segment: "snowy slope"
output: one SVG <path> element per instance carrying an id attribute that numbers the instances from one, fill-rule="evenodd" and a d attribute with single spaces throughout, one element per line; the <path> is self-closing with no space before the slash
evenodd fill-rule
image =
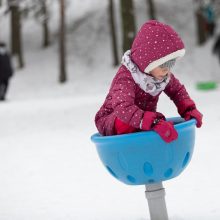
<path id="1" fill-rule="evenodd" d="M 75 19 L 81 19 L 85 13 L 89 16 L 78 27 L 74 28 L 70 25 L 72 18 L 69 14 L 68 55 L 68 73 L 69 81 L 64 85 L 58 85 L 57 45 L 41 51 L 38 33 L 41 29 L 32 22 L 25 24 L 25 56 L 27 67 L 23 70 L 18 70 L 12 80 L 7 102 L 0 104 L 0 199 L 0 220 L 7 220 L 64 220 L 149 220 L 147 204 L 144 194 L 144 186 L 126 186 L 111 177 L 103 167 L 97 155 L 95 147 L 90 141 L 90 137 L 96 130 L 93 122 L 94 116 L 105 96 L 116 69 L 111 68 L 111 57 L 106 14 L 106 3 L 97 0 L 84 3 L 78 1 L 77 11 Z M 218 169 L 220 165 L 219 156 L 220 151 L 219 147 L 220 139 L 218 128 L 220 120 L 220 107 L 219 100 L 220 90 L 205 92 L 195 90 L 195 82 L 203 79 L 212 77 L 220 70 L 210 52 L 213 41 L 197 49 L 193 40 L 192 24 L 184 26 L 190 21 L 186 20 L 192 15 L 182 16 L 188 11 L 189 0 L 184 4 L 179 0 L 174 2 L 170 1 L 160 0 L 158 5 L 162 20 L 171 22 L 180 31 L 186 42 L 186 47 L 190 48 L 185 58 L 178 63 L 174 71 L 184 84 L 204 115 L 204 124 L 202 128 L 197 130 L 196 144 L 192 162 L 182 175 L 164 183 L 167 194 L 166 199 L 170 220 L 220 220 L 219 198 L 220 190 L 220 181 Z M 168 117 L 177 115 L 175 107 L 166 96 L 161 96 L 158 109 Z M 138 23 L 140 24 L 146 19 L 142 5 L 144 1 L 136 1 L 136 8 L 139 12 Z M 176 15 L 167 16 L 166 12 L 172 13 L 172 6 L 176 8 Z M 179 7 L 185 10 L 180 13 Z"/>

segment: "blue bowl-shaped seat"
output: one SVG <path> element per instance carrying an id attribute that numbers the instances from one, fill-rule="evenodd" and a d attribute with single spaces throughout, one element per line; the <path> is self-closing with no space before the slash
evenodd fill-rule
<path id="1" fill-rule="evenodd" d="M 149 184 L 164 181 L 175 177 L 183 171 L 191 159 L 193 153 L 195 138 L 195 125 L 196 121 L 193 119 L 185 121 L 180 117 L 167 119 L 174 122 L 178 135 L 178 139 L 170 143 L 167 143 L 162 140 L 158 134 L 153 131 L 147 131 L 121 135 L 109 136 L 102 136 L 99 134 L 94 134 L 90 139 L 95 143 L 100 159 L 109 172 L 117 179 L 125 184 L 134 185 Z"/>

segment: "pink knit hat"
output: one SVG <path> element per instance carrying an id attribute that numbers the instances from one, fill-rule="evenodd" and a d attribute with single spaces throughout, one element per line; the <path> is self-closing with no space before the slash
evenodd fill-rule
<path id="1" fill-rule="evenodd" d="M 142 72 L 148 73 L 155 68 L 168 61 L 174 59 L 184 56 L 185 53 L 184 44 L 178 34 L 169 26 L 155 20 L 150 20 L 143 25 L 139 31 L 132 45 L 131 52 L 131 58 L 133 62 L 137 65 Z"/>

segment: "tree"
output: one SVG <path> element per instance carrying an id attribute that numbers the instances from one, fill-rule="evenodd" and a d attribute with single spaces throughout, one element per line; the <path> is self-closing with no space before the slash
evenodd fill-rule
<path id="1" fill-rule="evenodd" d="M 150 19 L 156 19 L 156 12 L 155 7 L 154 0 L 147 0 L 148 10 L 149 15 Z"/>
<path id="2" fill-rule="evenodd" d="M 122 29 L 123 35 L 123 50 L 124 52 L 129 49 L 130 49 L 135 35 L 136 30 L 135 25 L 135 18 L 134 13 L 133 0 L 120 0 L 121 10 Z"/>
<path id="3" fill-rule="evenodd" d="M 59 0 L 60 6 L 60 25 L 59 42 L 59 56 L 60 62 L 59 60 L 60 65 L 60 69 L 59 82 L 62 83 L 66 82 L 67 78 L 66 73 L 66 51 L 65 42 L 66 44 L 65 38 L 66 34 L 65 19 L 65 0 Z"/>
<path id="4" fill-rule="evenodd" d="M 43 37 L 43 47 L 45 47 L 49 46 L 50 42 L 49 39 L 49 35 L 48 20 L 48 14 L 47 5 L 47 1 L 45 0 L 41 0 L 42 4 L 42 10 L 44 17 L 42 24 L 43 22 L 43 34 L 44 32 Z"/>
<path id="5" fill-rule="evenodd" d="M 22 17 L 29 18 L 34 16 L 37 21 L 42 25 L 42 47 L 44 48 L 50 45 L 50 40 L 49 21 L 50 17 L 49 8 L 52 4 L 55 1 L 51 0 L 17 0 L 23 3 L 22 6 L 23 6 L 21 12 L 22 10 Z"/>
<path id="6" fill-rule="evenodd" d="M 11 13 L 11 52 L 12 54 L 17 56 L 18 60 L 18 64 L 19 68 L 23 68 L 24 67 L 23 54 L 22 46 L 21 33 L 21 28 L 22 30 L 20 18 L 19 0 L 8 0 L 8 3 L 9 9 Z"/>
<path id="7" fill-rule="evenodd" d="M 197 34 L 198 44 L 201 45 L 206 42 L 208 36 L 207 33 L 207 24 L 204 14 L 204 5 L 202 0 L 196 0 L 195 3 L 197 4 L 196 7 L 195 13 L 197 28 Z"/>
<path id="8" fill-rule="evenodd" d="M 109 8 L 108 6 L 109 14 L 109 19 L 110 31 L 112 44 L 112 48 L 113 58 L 114 62 L 113 65 L 116 66 L 119 64 L 118 54 L 117 41 L 115 25 L 114 14 L 114 4 L 113 0 L 109 0 Z"/>
<path id="9" fill-rule="evenodd" d="M 48 9 L 49 5 L 48 0 L 34 0 L 32 3 L 32 8 L 34 11 L 34 12 L 36 19 L 40 21 L 40 24 L 42 24 L 42 28 L 43 32 L 42 37 L 42 47 L 44 48 L 49 46 L 50 44 L 50 35 L 49 26 L 48 22 L 50 17 Z"/>

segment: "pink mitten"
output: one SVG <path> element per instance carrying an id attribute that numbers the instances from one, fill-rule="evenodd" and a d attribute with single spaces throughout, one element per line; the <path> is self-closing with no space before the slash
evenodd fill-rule
<path id="1" fill-rule="evenodd" d="M 190 120 L 191 118 L 195 118 L 197 122 L 196 126 L 198 127 L 198 128 L 202 126 L 202 120 L 203 116 L 196 108 L 191 110 L 190 110 L 185 113 L 184 115 L 184 119 L 186 120 Z"/>
<path id="2" fill-rule="evenodd" d="M 154 125 L 153 130 L 159 134 L 164 141 L 168 143 L 173 141 L 177 139 L 178 138 L 178 134 L 174 127 L 172 122 L 163 120 L 159 120 L 157 123 L 157 124 Z"/>
<path id="3" fill-rule="evenodd" d="M 141 127 L 142 130 L 151 130 L 152 126 L 154 125 L 154 121 L 156 120 L 163 119 L 165 120 L 165 116 L 161 113 L 160 112 L 156 112 L 146 111 L 144 114 Z"/>

